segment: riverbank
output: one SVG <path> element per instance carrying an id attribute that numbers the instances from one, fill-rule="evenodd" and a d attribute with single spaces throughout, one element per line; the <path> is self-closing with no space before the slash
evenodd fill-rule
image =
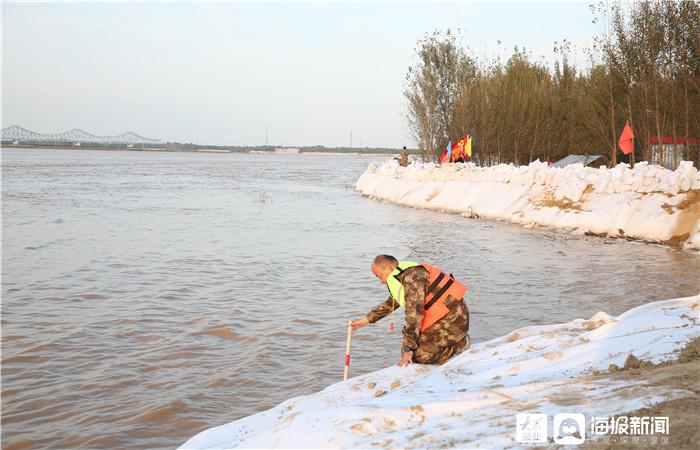
<path id="1" fill-rule="evenodd" d="M 478 344 L 442 366 L 414 365 L 404 369 L 394 366 L 335 384 L 318 393 L 288 400 L 274 408 L 203 432 L 183 444 L 182 449 L 307 447 L 366 448 L 388 448 L 467 447 L 508 448 L 523 445 L 516 441 L 516 415 L 526 413 L 548 414 L 548 437 L 553 438 L 552 416 L 559 413 L 580 413 L 585 415 L 587 424 L 591 417 L 610 417 L 676 401 L 683 406 L 698 394 L 689 386 L 657 382 L 656 373 L 675 371 L 660 378 L 697 378 L 692 360 L 685 365 L 683 349 L 700 336 L 700 294 L 692 297 L 649 303 L 632 309 L 615 318 L 601 311 L 588 319 L 575 319 L 568 323 L 520 328 L 502 337 Z M 661 363 L 680 359 L 681 364 Z M 697 410 L 690 419 L 697 423 Z"/>
<path id="2" fill-rule="evenodd" d="M 545 163 L 534 162 L 527 166 L 502 165 L 482 168 L 471 164 L 450 164 L 442 166 L 414 163 L 405 168 L 392 161 L 370 165 L 356 183 L 356 190 L 369 197 L 406 206 L 458 213 L 471 218 L 485 218 L 506 221 L 532 228 L 547 227 L 566 231 L 576 235 L 586 234 L 639 240 L 689 249 L 700 249 L 700 175 L 691 162 L 684 162 L 674 171 L 638 162 L 633 169 L 623 163 L 613 168 L 585 168 L 580 163 L 557 169 L 550 167 Z"/>
<path id="3" fill-rule="evenodd" d="M 615 367 L 595 377 L 602 379 L 609 379 L 614 381 L 633 382 L 644 380 L 644 389 L 665 389 L 671 391 L 683 392 L 683 397 L 663 401 L 642 409 L 623 412 L 617 416 L 638 417 L 669 417 L 670 433 L 666 436 L 638 436 L 620 435 L 606 436 L 601 439 L 590 441 L 583 448 L 591 450 L 630 450 L 644 448 L 656 448 L 659 443 L 673 449 L 695 449 L 700 441 L 700 428 L 698 424 L 700 418 L 700 338 L 696 338 L 680 351 L 678 359 L 665 361 L 657 365 L 648 362 L 629 359 L 622 368 Z"/>

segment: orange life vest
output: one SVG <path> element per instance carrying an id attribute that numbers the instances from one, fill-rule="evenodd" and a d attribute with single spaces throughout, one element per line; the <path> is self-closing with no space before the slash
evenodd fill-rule
<path id="1" fill-rule="evenodd" d="M 424 301 L 424 313 L 421 324 L 421 332 L 428 328 L 441 319 L 450 311 L 445 302 L 448 296 L 452 296 L 456 301 L 462 301 L 467 291 L 467 287 L 453 277 L 452 273 L 448 275 L 439 269 L 429 264 L 425 263 L 420 264 L 406 261 L 401 261 L 395 270 L 396 274 L 392 273 L 388 279 L 387 288 L 394 299 L 402 306 L 404 307 L 403 288 L 396 277 L 405 270 L 412 267 L 421 266 L 425 268 L 429 274 L 429 284 Z"/>
<path id="2" fill-rule="evenodd" d="M 449 309 L 445 302 L 449 294 L 457 301 L 463 301 L 464 296 L 468 290 L 467 286 L 455 279 L 452 274 L 448 274 L 433 266 L 426 263 L 420 263 L 429 273 L 429 285 L 426 294 L 424 304 L 424 314 L 421 324 L 421 332 L 428 328 L 441 319 L 449 313 Z"/>

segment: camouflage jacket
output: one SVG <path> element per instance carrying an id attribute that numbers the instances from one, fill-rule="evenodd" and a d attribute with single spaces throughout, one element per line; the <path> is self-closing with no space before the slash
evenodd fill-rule
<path id="1" fill-rule="evenodd" d="M 403 286 L 405 299 L 405 317 L 404 326 L 402 331 L 403 339 L 402 347 L 417 348 L 420 334 L 421 321 L 424 314 L 424 306 L 425 294 L 429 285 L 429 274 L 427 270 L 421 266 L 417 266 L 404 270 L 397 278 Z M 366 317 L 371 324 L 383 318 L 401 306 L 389 295 L 386 301 L 380 304 L 369 312 Z"/>

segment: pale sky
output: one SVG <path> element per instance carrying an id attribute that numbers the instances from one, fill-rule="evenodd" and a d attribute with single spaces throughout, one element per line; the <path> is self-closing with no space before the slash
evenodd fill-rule
<path id="1" fill-rule="evenodd" d="M 471 47 L 473 57 L 495 58 L 500 40 L 503 60 L 511 54 L 513 45 L 524 46 L 537 58 L 553 61 L 553 43 L 566 38 L 578 49 L 577 64 L 586 65 L 583 48 L 590 46 L 598 26 L 593 24 L 588 2 L 549 3 L 89 3 L 2 3 L 2 126 L 19 125 L 36 132 L 53 133 L 79 128 L 97 135 L 113 135 L 128 131 L 161 140 L 221 145 L 264 145 L 266 125 L 269 129 L 269 144 L 290 146 L 323 145 L 330 147 L 349 145 L 351 129 L 354 146 L 387 147 L 415 146 L 408 134 L 404 113 L 403 90 L 408 67 L 414 63 L 414 49 L 418 40 L 432 31 L 461 28 L 463 45 Z"/>

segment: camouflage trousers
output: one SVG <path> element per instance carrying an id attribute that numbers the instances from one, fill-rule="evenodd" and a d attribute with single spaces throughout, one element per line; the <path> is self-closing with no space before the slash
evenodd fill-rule
<path id="1" fill-rule="evenodd" d="M 413 362 L 424 364 L 442 364 L 465 349 L 467 341 L 466 337 L 469 326 L 469 311 L 464 301 L 457 301 L 448 296 L 446 303 L 450 311 L 447 315 L 420 334 L 417 347 L 413 357 Z"/>

